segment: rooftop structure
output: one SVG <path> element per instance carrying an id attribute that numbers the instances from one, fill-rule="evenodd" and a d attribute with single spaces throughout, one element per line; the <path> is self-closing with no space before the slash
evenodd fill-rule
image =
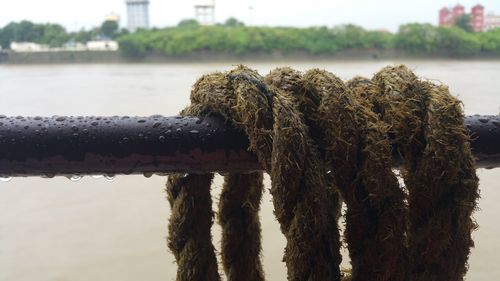
<path id="1" fill-rule="evenodd" d="M 113 12 L 112 12 L 108 14 L 107 14 L 105 18 L 106 21 L 112 21 L 119 22 L 120 20 L 120 16 L 117 14 Z"/>
<path id="2" fill-rule="evenodd" d="M 195 17 L 198 22 L 203 25 L 211 25 L 215 24 L 215 0 L 201 0 L 196 1 L 194 6 L 195 10 Z"/>
<path id="3" fill-rule="evenodd" d="M 132 32 L 140 28 L 149 28 L 149 0 L 125 0 L 127 7 L 127 28 Z"/>

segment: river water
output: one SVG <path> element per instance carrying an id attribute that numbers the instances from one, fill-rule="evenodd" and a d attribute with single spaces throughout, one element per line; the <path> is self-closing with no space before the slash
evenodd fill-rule
<path id="1" fill-rule="evenodd" d="M 113 181 L 86 177 L 76 183 L 64 178 L 45 179 L 37 178 L 16 178 L 7 183 L 0 182 L 0 280 L 122 280 L 174 280 L 176 267 L 171 254 L 167 251 L 165 240 L 169 210 L 163 189 L 165 179 L 157 176 L 147 179 L 141 176 L 118 177 Z M 150 115 L 154 114 L 173 115 L 189 103 L 189 92 L 197 77 L 209 72 L 231 69 L 232 63 L 198 64 L 60 65 L 46 66 L 0 66 L 0 115 Z M 419 76 L 448 84 L 452 92 L 463 101 L 466 114 L 498 114 L 500 103 L 500 62 L 418 61 L 406 61 Z M 482 197 L 476 217 L 481 228 L 473 234 L 477 245 L 472 252 L 467 280 L 500 280 L 500 270 L 496 262 L 500 257 L 500 190 L 496 189 L 500 176 L 500 169 L 488 170 L 480 169 L 479 173 L 481 181 Z M 271 198 L 266 190 L 261 213 L 263 229 L 264 266 L 268 280 L 286 280 L 286 271 L 281 259 L 284 246 L 284 241 L 272 212 Z M 345 80 L 357 75 L 370 76 L 385 65 L 401 62 L 387 61 L 383 62 L 324 62 L 248 63 L 264 75 L 274 67 L 288 65 L 301 70 L 317 67 L 332 71 Z M 217 176 L 213 193 L 215 206 L 222 181 Z M 219 227 L 214 226 L 214 244 L 220 244 Z"/>

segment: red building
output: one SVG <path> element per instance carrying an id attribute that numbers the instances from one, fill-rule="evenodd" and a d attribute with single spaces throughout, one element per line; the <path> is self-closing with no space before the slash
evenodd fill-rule
<path id="1" fill-rule="evenodd" d="M 465 7 L 459 4 L 457 4 L 452 10 L 452 16 L 454 19 L 464 14 L 465 12 Z"/>
<path id="2" fill-rule="evenodd" d="M 484 29 L 484 22 L 485 24 L 484 17 L 484 6 L 483 6 L 479 4 L 471 8 L 471 14 L 472 20 L 471 24 L 474 32 L 482 32 Z"/>
<path id="3" fill-rule="evenodd" d="M 451 12 L 448 8 L 444 7 L 439 12 L 439 25 L 442 26 L 450 26 L 452 23 L 452 16 Z"/>
<path id="4" fill-rule="evenodd" d="M 465 9 L 463 5 L 457 4 L 456 6 L 450 9 L 445 7 L 439 10 L 439 26 L 453 26 L 457 17 L 461 16 L 465 14 Z M 484 6 L 478 4 L 471 8 L 471 25 L 474 32 L 483 32 L 486 28 L 486 19 L 484 13 Z"/>

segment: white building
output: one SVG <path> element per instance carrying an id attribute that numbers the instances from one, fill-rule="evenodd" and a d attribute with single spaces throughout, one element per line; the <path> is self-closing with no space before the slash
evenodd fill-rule
<path id="1" fill-rule="evenodd" d="M 489 14 L 484 17 L 484 31 L 486 31 L 491 30 L 496 28 L 500 28 L 500 15 Z"/>
<path id="2" fill-rule="evenodd" d="M 14 52 L 40 52 L 49 51 L 49 46 L 35 43 L 31 42 L 11 42 L 10 45 L 10 50 Z"/>
<path id="3" fill-rule="evenodd" d="M 114 51 L 118 50 L 119 46 L 117 42 L 115 41 L 107 40 L 103 40 L 101 41 L 90 41 L 86 43 L 87 50 L 92 51 Z"/>
<path id="4" fill-rule="evenodd" d="M 127 7 L 127 28 L 132 32 L 140 28 L 149 28 L 149 0 L 125 0 Z"/>

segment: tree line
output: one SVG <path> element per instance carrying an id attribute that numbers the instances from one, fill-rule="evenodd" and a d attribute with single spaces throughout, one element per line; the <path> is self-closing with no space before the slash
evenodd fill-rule
<path id="1" fill-rule="evenodd" d="M 74 42 L 85 43 L 92 40 L 102 38 L 113 39 L 129 33 L 123 29 L 120 30 L 117 22 L 113 21 L 105 21 L 98 27 L 87 30 L 83 29 L 76 32 L 69 32 L 62 26 L 58 24 L 47 23 L 45 24 L 39 24 L 28 21 L 23 21 L 19 22 L 12 22 L 0 29 L 0 46 L 4 49 L 8 49 L 11 42 L 30 42 L 47 45 L 51 47 L 60 47 L 69 42 Z"/>
<path id="2" fill-rule="evenodd" d="M 139 58 L 153 53 L 171 56 L 180 56 L 200 52 L 206 52 L 239 55 L 279 52 L 285 54 L 295 52 L 305 52 L 311 54 L 335 54 L 342 50 L 353 49 L 395 49 L 412 55 L 435 56 L 466 56 L 483 55 L 500 56 L 500 29 L 479 33 L 468 32 L 467 26 L 460 29 L 460 25 L 452 27 L 437 27 L 430 24 L 419 24 L 415 23 L 402 25 L 396 33 L 368 30 L 352 24 L 333 27 L 310 27 L 306 28 L 246 26 L 233 17 L 223 23 L 204 27 L 194 20 L 183 20 L 177 26 L 159 29 L 141 30 L 129 34 L 126 30 L 119 28 L 116 22 L 104 22 L 100 27 L 76 32 L 67 32 L 62 26 L 55 24 L 36 24 L 26 21 L 11 23 L 0 29 L 0 45 L 7 49 L 11 41 L 27 41 L 49 45 L 55 47 L 60 46 L 69 41 L 84 43 L 95 38 L 105 38 L 118 39 L 121 51 L 126 57 Z"/>
<path id="3" fill-rule="evenodd" d="M 264 53 L 279 52 L 284 54 L 297 51 L 306 52 L 310 54 L 335 54 L 340 51 L 348 49 L 396 49 L 412 55 L 449 56 L 500 55 L 500 29 L 479 33 L 473 33 L 456 26 L 452 27 L 437 27 L 430 24 L 419 24 L 415 23 L 402 25 L 396 33 L 367 30 L 361 27 L 349 24 L 331 28 L 323 27 L 296 28 L 292 27 L 262 27 L 246 26 L 234 20 L 229 20 L 225 23 L 212 26 L 202 26 L 192 19 L 180 23 L 175 27 L 153 30 L 144 30 L 118 38 L 122 53 L 129 57 L 140 57 L 152 53 L 157 53 L 171 56 L 188 54 L 203 51 L 236 55 L 243 55 L 255 53 Z"/>

